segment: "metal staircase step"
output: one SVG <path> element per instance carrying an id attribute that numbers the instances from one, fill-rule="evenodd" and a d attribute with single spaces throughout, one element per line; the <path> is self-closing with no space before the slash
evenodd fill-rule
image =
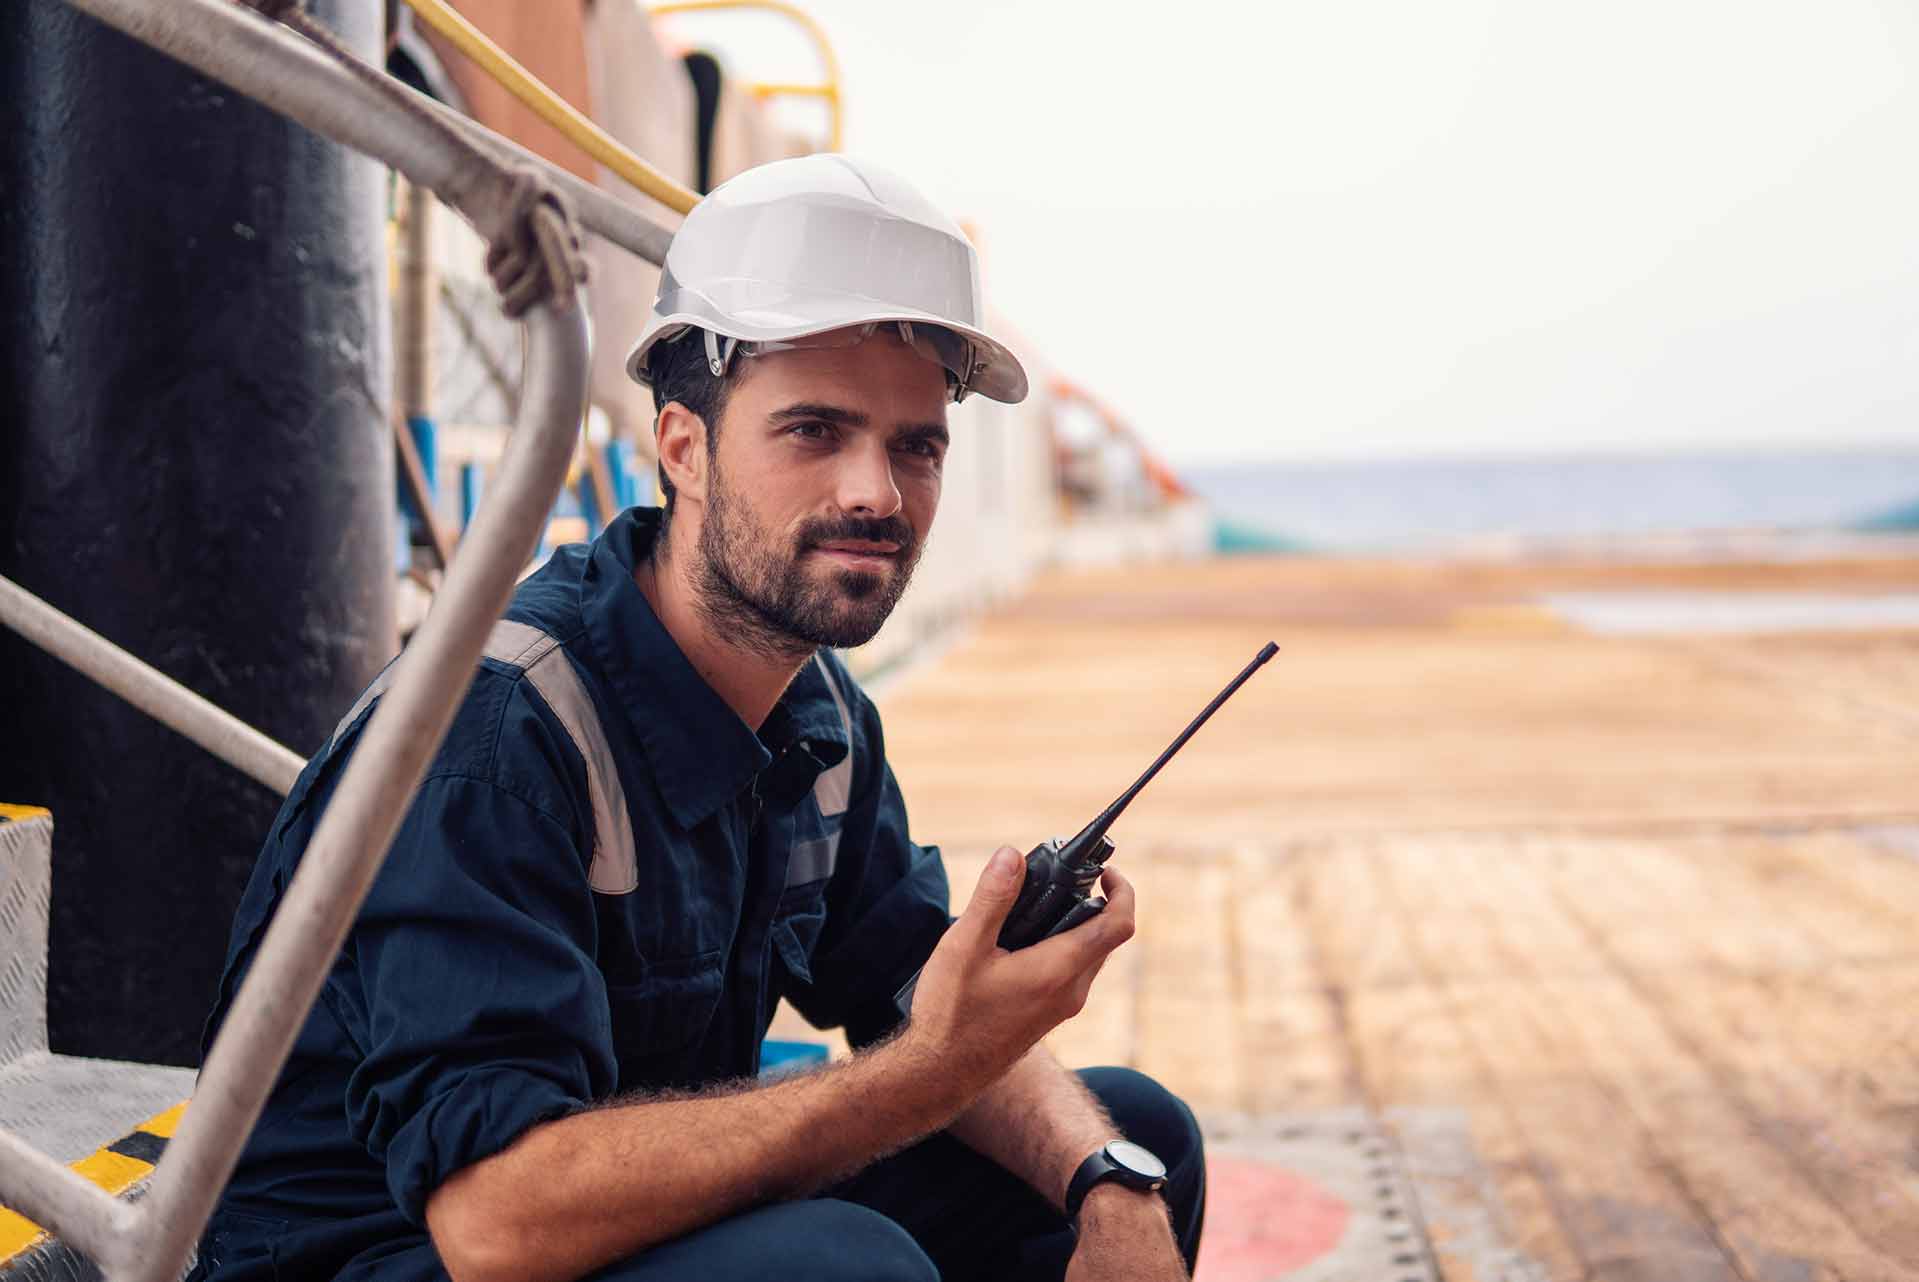
<path id="1" fill-rule="evenodd" d="M 71 1164 L 118 1140 L 142 1123 L 184 1102 L 192 1092 L 195 1074 L 189 1069 L 56 1055 L 41 1051 L 0 1068 L 0 1125 L 54 1158 Z"/>
<path id="2" fill-rule="evenodd" d="M 78 1174 L 108 1194 L 131 1200 L 140 1197 L 187 1105 L 182 1103 L 147 1117 L 109 1143 L 102 1144 L 68 1165 Z M 0 1206 L 0 1282 L 100 1282 L 101 1273 L 97 1265 L 22 1216 Z M 79 1091 L 82 1097 L 110 1100 L 108 1110 L 129 1108 L 141 1090 L 157 1091 L 164 1082 L 151 1073 L 129 1073 L 125 1070 L 152 1070 L 150 1066 L 44 1055 L 40 1062 L 10 1066 L 14 1078 L 32 1078 L 36 1091 L 51 1082 L 56 1091 Z M 61 1124 L 69 1096 L 56 1094 L 51 1109 L 41 1108 L 31 1119 L 41 1126 Z M 176 1086 L 188 1070 L 162 1069 L 157 1072 Z M 104 1113 L 85 1119 L 85 1130 L 97 1125 Z M 66 1143 L 78 1143 L 77 1131 L 68 1129 Z M 6 1099 L 7 1082 L 0 1079 L 0 1099 Z M 59 1140 L 60 1130 L 49 1131 Z"/>
<path id="3" fill-rule="evenodd" d="M 116 1196 L 138 1196 L 195 1084 L 190 1069 L 52 1054 L 47 1047 L 45 1002 L 48 910 L 50 901 L 52 821 L 44 810 L 0 804 L 0 1126 Z M 0 1282 L 82 1282 L 99 1276 L 96 1268 L 22 1217 L 0 1206 Z"/>

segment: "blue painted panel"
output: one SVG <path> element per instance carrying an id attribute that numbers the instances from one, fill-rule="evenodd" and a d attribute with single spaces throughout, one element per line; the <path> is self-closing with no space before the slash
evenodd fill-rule
<path id="1" fill-rule="evenodd" d="M 761 1075 L 772 1075 L 804 1068 L 813 1064 L 827 1062 L 829 1055 L 827 1046 L 822 1043 L 768 1039 L 761 1046 Z"/>

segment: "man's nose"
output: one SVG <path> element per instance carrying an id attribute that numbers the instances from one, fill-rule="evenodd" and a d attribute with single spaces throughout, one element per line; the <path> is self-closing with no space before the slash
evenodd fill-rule
<path id="1" fill-rule="evenodd" d="M 902 497 L 894 475 L 892 457 L 882 442 L 873 442 L 845 452 L 839 476 L 838 502 L 842 511 L 855 515 L 883 518 L 894 516 L 902 508 Z"/>

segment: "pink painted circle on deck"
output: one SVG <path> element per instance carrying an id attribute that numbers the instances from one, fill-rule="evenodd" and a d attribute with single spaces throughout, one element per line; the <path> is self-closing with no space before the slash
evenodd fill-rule
<path id="1" fill-rule="evenodd" d="M 1282 1167 L 1237 1158 L 1217 1157 L 1208 1160 L 1206 1221 L 1195 1282 L 1264 1282 L 1305 1266 L 1332 1251 L 1342 1239 L 1352 1212 L 1347 1202 L 1301 1176 Z"/>

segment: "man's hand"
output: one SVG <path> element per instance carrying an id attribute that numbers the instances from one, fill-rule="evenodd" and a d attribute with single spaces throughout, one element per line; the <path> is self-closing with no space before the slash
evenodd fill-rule
<path id="1" fill-rule="evenodd" d="M 1173 1234 L 1166 1207 L 1157 1193 L 1142 1192 L 1111 1183 L 1098 1185 L 1088 1193 L 1079 1217 L 1079 1241 L 1066 1273 L 1067 1282 L 1186 1282 L 1188 1274 Z"/>
<path id="2" fill-rule="evenodd" d="M 1109 955 L 1134 934 L 1134 891 L 1124 877 L 1108 867 L 1101 880 L 1109 903 L 1096 918 L 1014 953 L 998 947 L 997 936 L 1018 894 L 1026 871 L 1023 857 L 1013 847 L 1001 847 L 988 862 L 966 911 L 952 924 L 922 970 L 914 997 L 911 1021 L 901 1039 L 954 1080 L 967 1084 L 967 1099 L 1001 1076 L 1049 1031 L 1084 1008 L 1092 982 Z"/>

